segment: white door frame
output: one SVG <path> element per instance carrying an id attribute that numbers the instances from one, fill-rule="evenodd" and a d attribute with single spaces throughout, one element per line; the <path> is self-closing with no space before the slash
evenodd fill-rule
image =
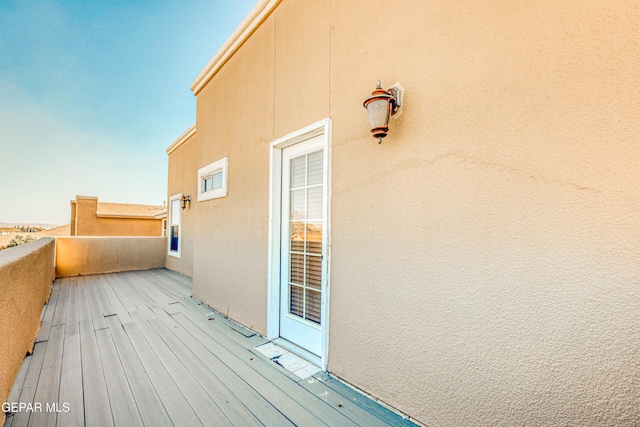
<path id="1" fill-rule="evenodd" d="M 326 233 L 323 237 L 323 250 L 326 260 L 324 267 L 325 287 L 322 292 L 321 323 L 322 340 L 321 361 L 321 368 L 326 371 L 328 359 L 328 347 L 330 284 L 330 224 L 331 164 L 331 118 L 326 118 L 287 135 L 271 143 L 270 152 L 269 212 L 268 286 L 267 338 L 272 340 L 280 337 L 280 301 L 281 235 L 282 149 L 320 135 L 324 135 L 324 147 L 323 166 L 326 172 L 326 182 L 324 188 L 324 221 L 323 228 Z"/>

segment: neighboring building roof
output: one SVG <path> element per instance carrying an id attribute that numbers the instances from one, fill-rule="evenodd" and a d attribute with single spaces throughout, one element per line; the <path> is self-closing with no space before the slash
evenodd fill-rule
<path id="1" fill-rule="evenodd" d="M 98 205 L 96 215 L 99 217 L 116 217 L 139 218 L 155 219 L 156 216 L 166 212 L 166 208 L 162 206 L 134 204 L 126 204 L 112 203 L 98 202 Z"/>
<path id="2" fill-rule="evenodd" d="M 65 236 L 70 236 L 70 226 L 71 225 L 67 224 L 61 226 L 49 229 L 48 229 L 35 233 L 38 237 Z"/>
<path id="3" fill-rule="evenodd" d="M 11 233 L 18 232 L 22 231 L 14 227 L 0 227 L 0 232 L 9 232 Z"/>

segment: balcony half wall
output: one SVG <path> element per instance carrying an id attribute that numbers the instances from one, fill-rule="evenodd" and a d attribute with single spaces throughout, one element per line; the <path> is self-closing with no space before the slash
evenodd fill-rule
<path id="1" fill-rule="evenodd" d="M 40 326 L 40 314 L 51 293 L 51 285 L 55 278 L 55 242 L 54 238 L 43 238 L 34 242 L 0 251 L 0 333 L 3 341 L 0 347 L 0 401 L 5 403 L 19 368 L 26 354 L 33 351 L 34 342 Z M 0 417 L 4 419 L 4 413 L 0 411 Z"/>
<path id="2" fill-rule="evenodd" d="M 56 277 L 61 277 L 138 270 L 145 270 L 165 267 L 166 238 L 160 237 L 58 237 L 56 247 Z"/>
<path id="3" fill-rule="evenodd" d="M 0 251 L 0 333 L 4 341 L 0 347 L 0 402 L 6 401 L 17 373 L 26 354 L 32 353 L 40 325 L 42 308 L 49 299 L 51 292 L 51 286 L 56 277 L 73 276 L 136 270 L 145 270 L 165 267 L 166 238 L 160 237 L 61 237 L 55 238 L 47 237 L 27 244 Z M 4 418 L 4 412 L 0 412 L 0 423 Z"/>

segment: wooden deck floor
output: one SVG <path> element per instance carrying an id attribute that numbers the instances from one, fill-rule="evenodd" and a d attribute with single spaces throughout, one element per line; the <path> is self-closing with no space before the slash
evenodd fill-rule
<path id="1" fill-rule="evenodd" d="M 33 354 L 25 358 L 8 400 L 27 406 L 7 416 L 5 427 L 34 426 L 233 426 L 338 426 L 415 425 L 354 391 L 327 374 L 320 374 L 301 380 L 256 351 L 254 347 L 267 341 L 257 335 L 192 300 L 190 279 L 165 269 L 57 279 L 50 300 L 45 308 L 42 323 Z"/>

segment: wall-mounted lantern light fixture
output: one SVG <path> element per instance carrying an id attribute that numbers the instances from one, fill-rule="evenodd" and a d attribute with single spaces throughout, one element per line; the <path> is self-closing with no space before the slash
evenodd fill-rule
<path id="1" fill-rule="evenodd" d="M 183 210 L 186 208 L 187 204 L 188 203 L 190 207 L 190 195 L 185 195 L 187 196 L 182 196 L 181 201 L 181 206 Z"/>
<path id="2" fill-rule="evenodd" d="M 372 96 L 366 99 L 363 104 L 367 111 L 371 130 L 373 137 L 378 138 L 379 145 L 387 134 L 389 129 L 388 124 L 390 116 L 397 112 L 401 105 L 402 90 L 398 87 L 392 87 L 386 90 L 382 89 L 380 81 L 377 81 L 377 88 L 373 91 Z"/>

